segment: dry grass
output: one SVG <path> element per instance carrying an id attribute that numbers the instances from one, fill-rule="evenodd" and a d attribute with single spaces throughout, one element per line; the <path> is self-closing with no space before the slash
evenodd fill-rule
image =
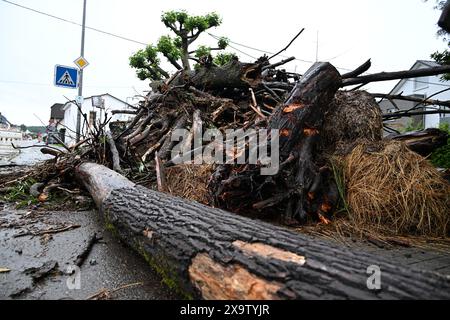
<path id="1" fill-rule="evenodd" d="M 208 181 L 213 172 L 214 166 L 212 165 L 202 165 L 185 164 L 166 168 L 166 177 L 167 185 L 170 194 L 208 205 L 209 201 L 207 187 Z"/>
<path id="2" fill-rule="evenodd" d="M 414 235 L 393 235 L 388 230 L 380 231 L 367 226 L 356 225 L 346 217 L 341 216 L 337 218 L 331 223 L 327 225 L 321 223 L 317 224 L 310 224 L 300 227 L 295 228 L 295 231 L 301 233 L 339 243 L 345 246 L 352 246 L 356 243 L 367 242 L 382 248 L 403 247 L 413 247 L 427 250 L 431 249 L 435 251 L 445 252 L 446 253 L 450 252 L 450 239 L 446 237 L 420 236 Z"/>
<path id="3" fill-rule="evenodd" d="M 360 144 L 347 156 L 341 159 L 346 187 L 346 199 L 349 210 L 348 219 L 351 225 L 345 229 L 361 230 L 358 232 L 365 233 L 378 234 L 388 236 L 413 235 L 435 237 L 447 236 L 449 232 L 450 210 L 450 186 L 427 160 L 408 149 L 402 142 L 392 142 L 371 143 L 369 142 Z"/>

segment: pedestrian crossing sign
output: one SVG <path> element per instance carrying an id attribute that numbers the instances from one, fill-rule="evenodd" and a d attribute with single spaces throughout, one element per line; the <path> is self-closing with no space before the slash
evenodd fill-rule
<path id="1" fill-rule="evenodd" d="M 55 86 L 74 89 L 78 87 L 78 69 L 70 67 L 58 65 L 56 65 L 55 68 L 55 77 L 54 82 Z"/>

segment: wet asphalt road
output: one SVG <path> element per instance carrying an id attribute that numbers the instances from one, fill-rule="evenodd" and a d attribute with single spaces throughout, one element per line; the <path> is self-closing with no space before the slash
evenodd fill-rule
<path id="1" fill-rule="evenodd" d="M 38 145 L 41 147 L 30 148 L 18 150 L 14 150 L 11 146 L 10 153 L 0 156 L 0 166 L 9 165 L 25 166 L 29 166 L 41 161 L 46 160 L 54 158 L 49 155 L 45 155 L 40 152 L 40 148 L 45 147 L 45 143 L 38 143 L 37 140 L 25 140 L 14 144 L 20 147 L 28 147 L 34 145 Z M 62 147 L 52 145 L 53 149 L 54 148 L 62 149 Z"/>
<path id="2" fill-rule="evenodd" d="M 138 300 L 173 299 L 177 297 L 162 284 L 159 276 L 152 271 L 146 262 L 129 248 L 124 246 L 108 232 L 104 228 L 104 224 L 99 214 L 95 211 L 71 212 L 37 212 L 29 214 L 29 211 L 2 210 L 0 214 L 0 268 L 6 268 L 12 271 L 0 273 L 0 299 L 85 299 L 104 289 L 112 290 L 128 285 L 132 286 L 117 291 L 111 295 L 110 299 L 134 299 Z M 73 266 L 77 258 L 84 250 L 94 234 L 100 235 L 104 238 L 93 246 L 92 250 L 78 272 L 73 276 L 66 274 L 68 267 Z M 33 236 L 13 237 L 28 231 L 37 232 L 44 230 L 64 227 L 70 225 L 80 225 L 79 228 L 47 236 Z M 79 289 L 75 280 L 79 274 Z"/>
<path id="3" fill-rule="evenodd" d="M 111 292 L 118 288 L 124 288 L 110 294 L 110 299 L 178 299 L 177 295 L 169 290 L 162 284 L 159 276 L 155 274 L 144 260 L 129 248 L 123 245 L 106 230 L 100 214 L 95 211 L 54 212 L 17 210 L 3 208 L 0 202 L 0 299 L 86 299 L 106 288 Z M 440 273 L 450 276 L 450 246 L 437 250 L 398 247 L 389 250 L 357 241 L 349 246 L 365 250 L 374 254 L 386 257 L 401 266 Z M 101 235 L 104 240 L 95 244 L 79 271 L 80 288 L 67 280 L 78 279 L 67 274 L 67 268 L 74 265 L 77 258 L 85 249 L 94 234 Z M 38 149 L 24 149 L 16 159 L 6 161 L 6 164 L 28 165 L 44 159 Z M 21 237 L 15 236 L 29 231 L 37 232 L 79 224 L 79 228 L 47 236 L 35 236 L 29 235 Z M 5 163 L 0 161 L 0 171 L 13 170 L 8 167 L 2 167 Z M 9 269 L 9 272 L 1 272 L 1 269 Z"/>
<path id="4" fill-rule="evenodd" d="M 109 290 L 111 299 L 134 299 L 138 300 L 161 299 L 174 299 L 178 297 L 163 285 L 159 276 L 153 272 L 145 260 L 129 248 L 123 245 L 106 230 L 100 214 L 95 211 L 52 212 L 38 211 L 14 210 L 7 204 L 0 203 L 0 299 L 86 299 L 104 289 Z M 2 174 L 52 158 L 41 153 L 39 148 L 29 148 L 0 159 L 0 170 Z M 73 266 L 78 256 L 83 253 L 95 233 L 103 238 L 100 242 L 95 244 L 79 270 L 73 275 L 67 272 L 69 267 Z M 71 225 L 79 225 L 79 228 L 50 235 L 29 235 L 20 237 L 16 235 L 31 231 L 35 233 L 56 228 L 62 228 Z M 29 146 L 37 143 L 36 141 L 22 141 L 19 146 Z M 126 286 L 112 293 L 111 291 Z"/>

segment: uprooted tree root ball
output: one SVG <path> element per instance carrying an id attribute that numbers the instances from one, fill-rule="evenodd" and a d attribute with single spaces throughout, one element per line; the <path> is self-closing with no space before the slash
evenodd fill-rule
<path id="1" fill-rule="evenodd" d="M 370 141 L 381 141 L 382 137 L 383 129 L 382 115 L 381 110 L 373 97 L 365 91 L 338 91 L 335 96 L 332 102 L 332 106 L 325 116 L 323 131 L 323 139 L 321 146 L 324 151 L 329 153 L 338 152 L 344 152 L 352 144 L 359 139 L 366 139 Z"/>
<path id="2" fill-rule="evenodd" d="M 361 74 L 370 68 L 370 60 L 348 74 L 340 74 L 331 63 L 317 62 L 303 74 L 294 74 L 276 68 L 292 60 L 292 57 L 275 63 L 265 56 L 252 63 L 246 63 L 233 59 L 221 67 L 208 60 L 201 61 L 195 71 L 181 70 L 164 81 L 153 82 L 151 92 L 132 110 L 113 110 L 112 114 L 123 113 L 135 115 L 130 121 L 111 123 L 107 114 L 103 122 L 90 125 L 86 114 L 82 114 L 84 127 L 80 142 L 73 146 L 62 144 L 64 149 L 40 150 L 55 157 L 19 179 L 0 184 L 0 189 L 31 177 L 40 185 L 38 199 L 45 202 L 52 190 L 61 190 L 69 194 L 83 178 L 74 174 L 75 168 L 85 161 L 108 166 L 137 184 L 240 214 L 295 225 L 310 221 L 333 224 L 339 209 L 339 198 L 347 198 L 345 209 L 351 213 L 345 220 L 357 230 L 370 229 L 375 232 L 393 234 L 447 235 L 448 231 L 449 188 L 424 158 L 407 150 L 405 146 L 394 148 L 398 144 L 381 144 L 384 116 L 373 96 L 366 92 L 357 90 L 343 91 L 343 87 L 374 81 L 416 76 L 416 71 L 374 74 L 369 79 Z M 402 139 L 408 147 L 424 154 L 442 145 L 446 141 L 447 133 L 427 131 L 414 135 L 399 135 L 389 139 Z M 346 180 L 340 183 L 333 157 L 341 157 Z M 440 74 L 450 71 L 450 66 L 420 70 L 421 74 Z M 362 138 L 378 147 L 367 153 L 367 144 L 359 145 Z M 234 139 L 245 141 L 236 147 Z M 262 174 L 273 165 L 273 172 Z M 264 163 L 269 157 L 271 164 Z"/>
<path id="3" fill-rule="evenodd" d="M 390 141 L 379 143 L 361 143 L 347 156 L 341 159 L 346 187 L 346 199 L 349 210 L 348 218 L 353 225 L 360 227 L 360 229 L 369 228 L 388 235 L 405 235 L 448 236 L 449 232 L 450 212 L 450 185 L 442 178 L 437 170 L 424 158 L 408 149 L 405 144 L 395 141 Z"/>

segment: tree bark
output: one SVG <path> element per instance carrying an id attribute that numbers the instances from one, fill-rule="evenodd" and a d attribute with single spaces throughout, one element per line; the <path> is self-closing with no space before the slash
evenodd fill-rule
<path id="1" fill-rule="evenodd" d="M 122 172 L 122 169 L 120 165 L 120 157 L 114 140 L 110 131 L 106 131 L 105 135 L 106 137 L 107 143 L 108 143 L 112 159 L 113 166 L 113 170 L 120 173 Z"/>
<path id="2" fill-rule="evenodd" d="M 316 147 L 319 141 L 325 115 L 341 83 L 341 78 L 338 71 L 329 63 L 316 63 L 306 72 L 299 83 L 295 86 L 286 102 L 278 106 L 271 118 L 268 129 L 279 130 L 279 145 L 280 163 L 291 162 L 284 166 L 275 176 L 263 177 L 254 165 L 236 170 L 229 170 L 219 167 L 209 186 L 216 206 L 235 212 L 250 213 L 268 213 L 261 210 L 279 211 L 272 213 L 284 215 L 286 223 L 294 223 L 303 222 L 310 216 L 316 219 L 321 219 L 333 211 L 337 201 L 336 187 L 328 172 L 316 163 Z"/>
<path id="3" fill-rule="evenodd" d="M 358 76 L 369 70 L 371 66 L 371 59 L 368 60 L 360 66 L 354 70 L 345 74 L 342 75 L 343 80 L 344 79 L 357 77 Z"/>
<path id="4" fill-rule="evenodd" d="M 162 277 L 165 283 L 187 298 L 222 299 L 450 299 L 450 279 L 438 274 L 399 267 L 384 258 L 345 248 L 333 243 L 315 239 L 272 225 L 240 216 L 137 186 L 122 176 L 101 165 L 84 162 L 77 169 L 77 176 L 86 187 L 103 213 L 108 227 L 127 244 L 139 252 Z M 381 288 L 377 290 L 368 290 L 368 266 L 381 267 Z"/>
<path id="5" fill-rule="evenodd" d="M 392 80 L 413 78 L 426 76 L 430 76 L 442 74 L 450 72 L 450 66 L 441 66 L 437 67 L 433 67 L 414 70 L 403 71 L 393 72 L 384 72 L 363 76 L 352 78 L 344 79 L 342 83 L 342 87 L 348 86 L 367 83 Z"/>
<path id="6" fill-rule="evenodd" d="M 429 156 L 433 151 L 447 144 L 448 135 L 445 131 L 432 128 L 421 131 L 411 132 L 404 134 L 396 134 L 388 136 L 389 139 L 400 141 L 404 142 L 408 147 L 411 150 L 425 157 Z"/>
<path id="7" fill-rule="evenodd" d="M 441 14 L 440 18 L 438 22 L 439 27 L 450 33 L 450 1 L 448 0 L 447 0 L 446 4 L 445 4 Z"/>
<path id="8" fill-rule="evenodd" d="M 174 85 L 180 85 L 190 83 L 196 88 L 202 90 L 222 90 L 226 88 L 241 88 L 256 87 L 261 81 L 261 70 L 262 66 L 260 64 L 242 63 L 236 60 L 233 60 L 225 65 L 220 67 L 213 64 L 201 66 L 200 69 L 195 72 L 183 72 L 171 83 Z"/>
<path id="9" fill-rule="evenodd" d="M 395 100 L 411 101 L 414 102 L 419 103 L 422 105 L 438 105 L 443 106 L 450 107 L 450 101 L 444 101 L 433 99 L 422 98 L 418 98 L 413 96 L 393 95 L 378 93 L 369 93 L 375 98 L 377 98 L 388 99 L 389 101 L 394 100 L 394 102 L 396 102 Z"/>

